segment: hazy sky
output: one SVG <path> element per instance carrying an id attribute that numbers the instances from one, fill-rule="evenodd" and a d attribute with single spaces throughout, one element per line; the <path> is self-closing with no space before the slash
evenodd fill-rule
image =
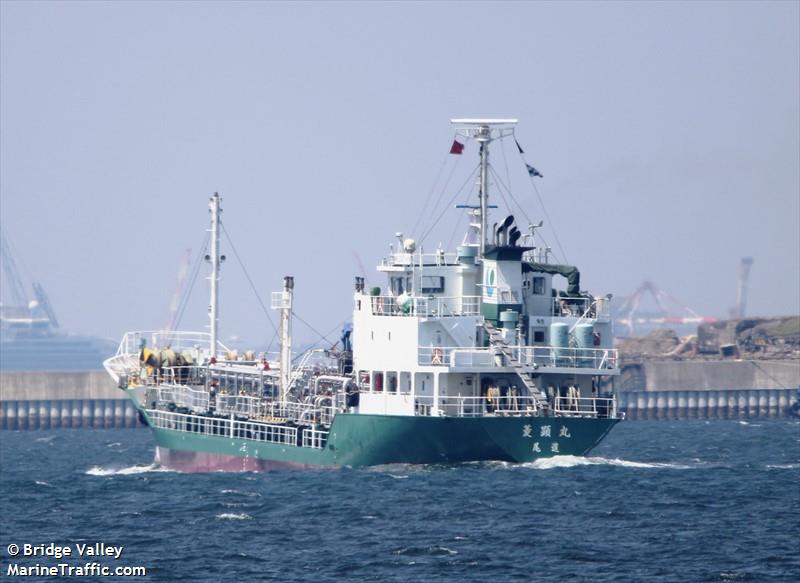
<path id="1" fill-rule="evenodd" d="M 223 195 L 224 223 L 266 305 L 286 273 L 296 277 L 296 312 L 321 332 L 331 331 L 351 313 L 352 281 L 362 260 L 370 283 L 382 284 L 373 271 L 398 230 L 411 235 L 440 168 L 455 172 L 442 198 L 448 201 L 476 165 L 474 143 L 457 162 L 447 154 L 454 134 L 448 118 L 460 116 L 512 116 L 521 119 L 516 133 L 529 161 L 545 175 L 537 183 L 552 221 L 543 234 L 553 244 L 553 225 L 570 261 L 581 267 L 586 290 L 624 296 L 647 278 L 703 315 L 724 316 L 735 302 L 739 258 L 754 256 L 749 307 L 751 315 L 800 313 L 800 6 L 797 2 L 619 3 L 270 3 L 2 2 L 0 9 L 0 208 L 2 223 L 26 275 L 43 284 L 65 329 L 117 338 L 127 329 L 158 329 L 167 323 L 181 257 L 189 247 L 197 257 L 208 224 L 207 199 L 215 190 Z M 221 314 L 223 339 L 235 334 L 258 343 L 272 338 L 271 329 L 226 240 Z M 544 216 L 512 144 L 497 145 L 492 160 L 500 178 L 511 179 L 514 195 L 534 221 Z M 206 282 L 200 274 L 182 327 L 201 328 L 206 322 Z M 454 241 L 457 210 L 425 242 L 427 249 Z M 313 340 L 315 335 L 298 323 L 298 339 Z"/>

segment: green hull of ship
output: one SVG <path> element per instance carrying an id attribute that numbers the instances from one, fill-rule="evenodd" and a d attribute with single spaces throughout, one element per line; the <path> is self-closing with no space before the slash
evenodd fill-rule
<path id="1" fill-rule="evenodd" d="M 499 461 L 522 463 L 556 455 L 585 455 L 602 439 L 619 420 L 570 417 L 499 417 L 462 418 L 373 415 L 339 413 L 335 416 L 327 442 L 322 449 L 157 428 L 153 428 L 161 464 L 186 471 L 241 470 L 270 469 L 276 467 L 355 467 L 399 463 L 409 464 L 455 463 L 479 461 Z"/>

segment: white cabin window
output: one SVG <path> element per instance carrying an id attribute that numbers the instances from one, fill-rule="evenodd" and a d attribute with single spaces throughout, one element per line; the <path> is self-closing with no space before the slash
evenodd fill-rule
<path id="1" fill-rule="evenodd" d="M 533 294 L 538 295 L 543 295 L 545 287 L 545 277 L 533 277 L 532 284 L 533 290 Z"/>
<path id="2" fill-rule="evenodd" d="M 422 276 L 421 281 L 421 293 L 440 293 L 444 292 L 445 285 L 443 276 Z"/>

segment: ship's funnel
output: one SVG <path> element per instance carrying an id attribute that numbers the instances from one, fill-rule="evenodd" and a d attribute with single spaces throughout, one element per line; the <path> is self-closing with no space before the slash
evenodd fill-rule
<path id="1" fill-rule="evenodd" d="M 509 237 L 509 229 L 513 223 L 514 219 L 513 215 L 508 215 L 501 225 L 498 229 L 498 244 L 502 246 L 508 245 Z"/>

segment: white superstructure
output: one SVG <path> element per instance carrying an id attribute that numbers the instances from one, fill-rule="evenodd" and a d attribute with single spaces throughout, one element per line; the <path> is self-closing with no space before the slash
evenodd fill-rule
<path id="1" fill-rule="evenodd" d="M 531 236 L 523 237 L 511 216 L 489 230 L 488 148 L 492 140 L 512 134 L 516 120 L 457 120 L 452 120 L 464 137 L 476 139 L 480 148 L 479 206 L 467 208 L 471 215 L 471 231 L 454 253 L 442 251 L 424 252 L 413 240 L 399 236 L 400 242 L 377 269 L 386 275 L 384 287 L 366 289 L 362 278 L 357 278 L 354 298 L 353 335 L 353 369 L 360 392 L 360 413 L 415 415 L 464 415 L 464 411 L 485 412 L 500 408 L 538 413 L 571 409 L 574 413 L 597 411 L 600 377 L 617 374 L 617 353 L 612 347 L 609 296 L 596 298 L 578 289 L 579 273 L 575 267 L 547 263 L 547 251 L 534 246 Z M 554 275 L 568 277 L 571 288 L 559 293 Z M 541 224 L 527 226 L 530 232 Z"/>

